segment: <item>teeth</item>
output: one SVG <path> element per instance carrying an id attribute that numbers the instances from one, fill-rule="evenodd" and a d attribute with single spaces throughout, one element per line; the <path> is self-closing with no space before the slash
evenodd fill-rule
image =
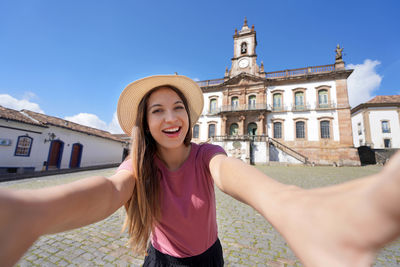
<path id="1" fill-rule="evenodd" d="M 176 128 L 171 128 L 163 130 L 165 132 L 175 132 L 179 130 L 179 127 L 174 127 Z"/>

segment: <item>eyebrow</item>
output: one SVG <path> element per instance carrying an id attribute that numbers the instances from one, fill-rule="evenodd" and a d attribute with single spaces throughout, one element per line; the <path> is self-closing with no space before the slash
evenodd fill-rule
<path id="1" fill-rule="evenodd" d="M 159 104 L 155 103 L 157 104 L 154 104 L 148 108 L 149 110 L 155 107 L 160 107 L 163 105 Z M 179 100 L 175 102 L 174 105 L 177 104 L 183 104 L 183 101 Z"/>

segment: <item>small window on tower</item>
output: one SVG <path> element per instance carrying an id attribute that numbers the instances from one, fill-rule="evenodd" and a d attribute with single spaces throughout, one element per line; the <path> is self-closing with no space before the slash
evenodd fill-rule
<path id="1" fill-rule="evenodd" d="M 244 41 L 241 45 L 241 54 L 243 54 L 247 53 L 247 43 L 245 42 Z"/>

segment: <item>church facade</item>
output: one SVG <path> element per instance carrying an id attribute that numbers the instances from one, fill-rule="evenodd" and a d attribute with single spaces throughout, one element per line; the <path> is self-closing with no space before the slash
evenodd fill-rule
<path id="1" fill-rule="evenodd" d="M 293 163 L 352 165 L 360 165 L 357 151 L 353 145 L 352 128 L 347 86 L 347 79 L 351 74 L 353 70 L 346 70 L 342 58 L 342 50 L 338 45 L 334 64 L 270 72 L 266 72 L 262 62 L 258 66 L 256 50 L 257 43 L 254 25 L 250 28 L 246 19 L 240 31 L 236 30 L 233 37 L 234 49 L 231 67 L 226 69 L 224 78 L 197 82 L 203 90 L 205 107 L 199 120 L 193 129 L 194 141 L 218 143 L 231 155 L 242 159 L 250 163 L 268 163 L 273 161 Z"/>

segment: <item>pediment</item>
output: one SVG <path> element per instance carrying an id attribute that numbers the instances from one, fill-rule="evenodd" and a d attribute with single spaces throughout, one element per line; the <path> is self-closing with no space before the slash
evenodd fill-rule
<path id="1" fill-rule="evenodd" d="M 249 85 L 267 81 L 266 80 L 266 79 L 262 77 L 259 77 L 245 73 L 241 73 L 229 79 L 222 84 L 223 86 L 232 85 Z"/>

